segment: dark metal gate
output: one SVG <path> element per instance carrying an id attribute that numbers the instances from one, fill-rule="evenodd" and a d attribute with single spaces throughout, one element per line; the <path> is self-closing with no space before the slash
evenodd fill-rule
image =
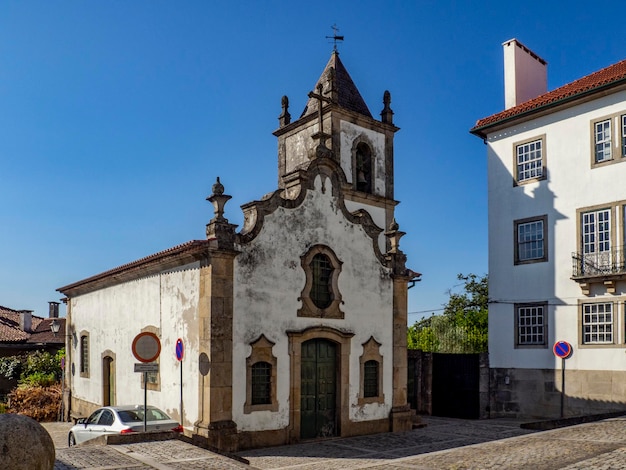
<path id="1" fill-rule="evenodd" d="M 454 354 L 432 353 L 432 415 L 437 416 L 470 419 L 478 419 L 480 415 L 479 372 L 479 354 Z"/>

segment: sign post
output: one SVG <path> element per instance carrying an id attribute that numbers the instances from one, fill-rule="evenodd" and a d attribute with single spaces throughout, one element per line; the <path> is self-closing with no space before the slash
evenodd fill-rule
<path id="1" fill-rule="evenodd" d="M 562 361 L 561 367 L 562 371 L 561 376 L 562 381 L 561 386 L 560 416 L 562 419 L 564 416 L 564 407 L 565 385 L 565 360 L 571 356 L 572 352 L 572 348 L 571 344 L 565 341 L 556 341 L 553 347 L 553 351 L 556 357 L 560 357 Z"/>
<path id="2" fill-rule="evenodd" d="M 179 362 L 180 370 L 180 420 L 181 426 L 184 426 L 183 421 L 184 421 L 183 416 L 183 366 L 182 362 L 184 357 L 184 345 L 182 339 L 178 338 L 176 343 L 175 354 L 176 352 L 176 357 Z"/>
<path id="3" fill-rule="evenodd" d="M 148 332 L 142 332 L 135 337 L 132 343 L 133 356 L 143 364 L 135 364 L 135 372 L 143 372 L 144 390 L 144 432 L 147 431 L 147 379 L 148 372 L 153 372 L 158 371 L 158 364 L 148 364 L 156 360 L 159 356 L 161 348 L 160 340 L 154 333 Z"/>

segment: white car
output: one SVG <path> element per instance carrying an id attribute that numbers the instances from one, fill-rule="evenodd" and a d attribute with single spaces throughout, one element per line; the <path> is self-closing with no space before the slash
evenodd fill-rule
<path id="1" fill-rule="evenodd" d="M 97 409 L 87 418 L 80 418 L 70 430 L 68 436 L 68 445 L 73 446 L 104 435 L 121 434 L 144 431 L 144 407 L 140 405 L 129 405 L 125 406 L 109 406 Z M 183 428 L 177 421 L 173 420 L 163 411 L 153 406 L 147 406 L 147 414 L 146 431 L 166 431 L 183 432 Z"/>

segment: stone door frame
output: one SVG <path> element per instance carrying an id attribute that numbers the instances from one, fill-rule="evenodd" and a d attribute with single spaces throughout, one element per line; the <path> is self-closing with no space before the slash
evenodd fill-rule
<path id="1" fill-rule="evenodd" d="M 296 442 L 300 441 L 301 423 L 301 358 L 302 344 L 307 341 L 315 339 L 326 339 L 337 344 L 337 406 L 336 410 L 337 422 L 337 436 L 341 436 L 344 429 L 349 429 L 349 363 L 351 347 L 351 339 L 355 333 L 341 331 L 327 326 L 316 326 L 297 331 L 287 331 L 289 342 L 290 368 L 290 409 L 289 442 Z"/>

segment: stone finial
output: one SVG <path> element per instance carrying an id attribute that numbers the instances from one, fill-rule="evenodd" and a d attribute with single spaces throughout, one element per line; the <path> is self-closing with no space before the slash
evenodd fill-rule
<path id="1" fill-rule="evenodd" d="M 231 199 L 231 196 L 222 194 L 224 193 L 224 187 L 221 183 L 218 176 L 216 182 L 212 187 L 212 194 L 205 199 L 213 204 L 214 208 L 214 216 L 211 222 L 215 221 L 224 222 L 228 220 L 223 217 L 224 211 L 224 207 L 227 201 Z"/>
<path id="2" fill-rule="evenodd" d="M 218 176 L 216 180 L 216 182 L 212 187 L 212 191 L 213 195 L 223 195 L 224 190 L 224 186 L 221 184 L 219 176 Z"/>
<path id="3" fill-rule="evenodd" d="M 391 247 L 388 253 L 402 253 L 400 249 L 400 240 L 406 233 L 399 230 L 399 226 L 394 217 L 388 229 L 385 233 L 385 236 L 389 239 Z"/>
<path id="4" fill-rule="evenodd" d="M 224 209 L 225 205 L 232 196 L 224 194 L 224 187 L 221 183 L 218 176 L 216 182 L 212 187 L 212 194 L 206 198 L 214 206 L 214 216 L 206 226 L 206 234 L 207 240 L 212 240 L 217 248 L 229 249 L 233 249 L 234 245 L 236 225 L 230 224 L 224 216 Z"/>
<path id="5" fill-rule="evenodd" d="M 390 247 L 385 256 L 394 275 L 399 276 L 405 276 L 406 272 L 406 256 L 400 249 L 400 240 L 405 234 L 405 232 L 400 231 L 398 224 L 394 218 L 390 224 L 389 229 L 383 234 L 388 238 Z"/>
<path id="6" fill-rule="evenodd" d="M 279 126 L 282 127 L 286 126 L 286 125 L 290 124 L 291 117 L 289 112 L 288 111 L 289 104 L 289 100 L 287 96 L 285 94 L 281 99 L 282 112 L 278 119 L 279 119 Z"/>
<path id="7" fill-rule="evenodd" d="M 391 96 L 390 92 L 386 89 L 383 96 L 383 101 L 384 107 L 381 113 L 382 122 L 386 123 L 393 124 L 393 116 L 394 112 L 391 110 L 390 106 L 391 100 Z"/>

